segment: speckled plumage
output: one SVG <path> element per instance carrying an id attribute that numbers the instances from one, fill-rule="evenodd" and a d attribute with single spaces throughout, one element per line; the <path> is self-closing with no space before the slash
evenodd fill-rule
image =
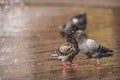
<path id="1" fill-rule="evenodd" d="M 69 36 L 70 39 L 66 39 L 68 40 L 56 50 L 52 53 L 51 58 L 52 59 L 64 61 L 67 61 L 72 62 L 74 58 L 78 53 L 79 51 L 76 39 L 72 36 L 71 37 Z"/>

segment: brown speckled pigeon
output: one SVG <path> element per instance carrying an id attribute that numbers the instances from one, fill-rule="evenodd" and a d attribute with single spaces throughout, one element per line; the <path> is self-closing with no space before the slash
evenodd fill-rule
<path id="1" fill-rule="evenodd" d="M 75 64 L 72 62 L 74 58 L 79 52 L 79 51 L 76 39 L 72 36 L 70 35 L 71 36 L 67 37 L 71 39 L 67 39 L 67 41 L 56 50 L 52 53 L 51 58 L 53 60 L 58 60 L 62 61 L 64 69 L 69 67 L 65 62 L 65 61 L 69 61 L 71 63 L 72 67 L 77 67 L 77 64 Z"/>

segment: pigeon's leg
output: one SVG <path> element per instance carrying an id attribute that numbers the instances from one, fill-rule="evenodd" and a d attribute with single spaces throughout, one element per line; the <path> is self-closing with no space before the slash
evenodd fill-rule
<path id="1" fill-rule="evenodd" d="M 72 67 L 77 67 L 79 65 L 77 64 L 76 64 L 71 61 L 70 64 L 71 62 Z"/>
<path id="2" fill-rule="evenodd" d="M 69 68 L 69 67 L 63 60 L 62 62 L 64 70 L 65 69 Z"/>
<path id="3" fill-rule="evenodd" d="M 96 65 L 97 69 L 100 69 L 100 62 L 98 58 L 97 57 L 97 61 Z"/>

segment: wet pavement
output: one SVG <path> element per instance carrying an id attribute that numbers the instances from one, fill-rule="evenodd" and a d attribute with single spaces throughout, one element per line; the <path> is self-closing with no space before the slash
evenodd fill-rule
<path id="1" fill-rule="evenodd" d="M 59 6 L 35 6 L 36 5 L 32 6 L 25 5 L 21 2 L 15 3 L 14 2 L 9 4 L 7 3 L 0 8 L 0 41 L 0 80 L 120 80 L 120 61 L 119 63 L 120 54 L 119 56 L 120 50 L 120 15 L 119 17 L 120 12 L 120 8 L 105 8 L 81 6 L 74 6 L 70 7 L 64 6 L 65 7 Z M 82 60 L 83 55 L 84 54 L 80 53 L 75 57 L 74 62 L 78 63 L 78 67 L 74 69 L 71 68 L 66 70 L 63 70 L 61 62 L 57 61 L 53 61 L 49 60 L 49 55 L 50 57 L 51 52 L 58 48 L 64 41 L 61 37 L 59 33 L 62 27 L 66 22 L 68 20 L 73 16 L 83 11 L 88 13 L 87 14 L 88 18 L 88 23 L 86 31 L 89 37 L 95 39 L 95 40 L 103 45 L 112 49 L 115 51 L 113 56 L 111 57 L 101 59 L 101 70 L 97 70 L 95 66 L 96 61 L 94 60 L 96 59 L 91 59 L 86 61 Z"/>

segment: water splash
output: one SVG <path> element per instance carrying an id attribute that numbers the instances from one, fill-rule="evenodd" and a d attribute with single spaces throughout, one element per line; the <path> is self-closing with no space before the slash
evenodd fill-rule
<path id="1" fill-rule="evenodd" d="M 0 39 L 1 43 L 0 44 L 3 46 L 0 46 L 1 48 L 0 53 L 1 51 L 0 57 L 1 55 L 0 59 L 0 63 L 4 63 L 5 60 L 6 62 L 8 55 L 8 53 L 12 52 L 14 48 L 12 47 L 6 47 L 5 41 L 6 43 L 6 38 L 2 36 L 11 36 L 15 35 L 17 36 L 16 32 L 17 33 L 20 32 L 23 28 L 23 31 L 26 24 L 27 24 L 28 18 L 27 14 L 26 12 L 28 8 L 27 9 L 27 5 L 26 7 L 23 2 L 20 1 L 22 0 L 0 0 L 0 3 L 2 6 L 0 10 L 0 17 L 1 15 L 0 20 Z"/>
<path id="2" fill-rule="evenodd" d="M 19 35 L 24 35 L 24 32 L 21 31 L 23 31 L 28 27 L 30 27 L 25 25 L 28 25 L 29 18 L 30 16 L 28 14 L 29 8 L 20 0 L 0 0 L 0 4 L 3 6 L 0 8 L 0 37 L 0 66 L 1 69 L 4 68 L 2 71 L 0 71 L 2 74 L 3 80 L 5 77 L 5 80 L 10 76 L 8 75 L 7 77 L 5 73 L 7 73 L 11 74 L 13 73 L 8 71 L 12 71 L 14 68 L 17 73 L 17 69 L 16 65 L 19 65 L 19 62 L 23 59 L 23 60 L 29 57 L 27 50 L 25 47 L 20 49 L 19 49 L 18 45 L 20 46 L 22 43 L 22 41 L 24 45 L 24 43 L 23 40 L 19 40 L 17 39 L 18 41 L 15 40 L 10 38 L 11 37 L 15 37 L 15 36 L 19 37 Z M 31 68 L 28 66 L 23 67 L 25 68 L 25 73 L 26 71 L 31 72 Z M 20 52 L 19 54 L 20 51 L 24 52 L 24 58 L 23 56 L 21 60 L 21 57 L 19 56 L 15 56 L 21 54 Z M 5 65 L 9 65 L 5 67 L 4 67 Z M 8 67 L 8 66 L 12 66 L 13 67 Z M 27 44 L 27 40 L 26 42 L 25 44 Z M 21 73 L 18 75 L 22 75 Z M 10 75 L 13 76 L 15 75 Z M 20 41 L 21 43 L 19 43 Z M 18 76 L 17 74 L 16 76 Z M 2 79 L 1 77 L 0 79 Z"/>
<path id="3" fill-rule="evenodd" d="M 24 5 L 25 4 L 20 1 L 22 0 L 11 0 L 13 1 L 6 0 L 2 0 L 2 5 L 3 3 L 2 10 L 0 13 L 1 17 L 2 15 L 1 19 L 2 23 L 1 22 L 2 28 L 2 33 L 0 34 L 5 35 L 9 35 L 10 32 L 14 33 L 15 31 L 15 33 L 21 31 L 21 29 L 24 30 L 23 27 L 27 24 L 28 18 L 26 11 L 28 10 L 28 7 Z M 4 33 L 7 32 L 6 34 Z"/>

